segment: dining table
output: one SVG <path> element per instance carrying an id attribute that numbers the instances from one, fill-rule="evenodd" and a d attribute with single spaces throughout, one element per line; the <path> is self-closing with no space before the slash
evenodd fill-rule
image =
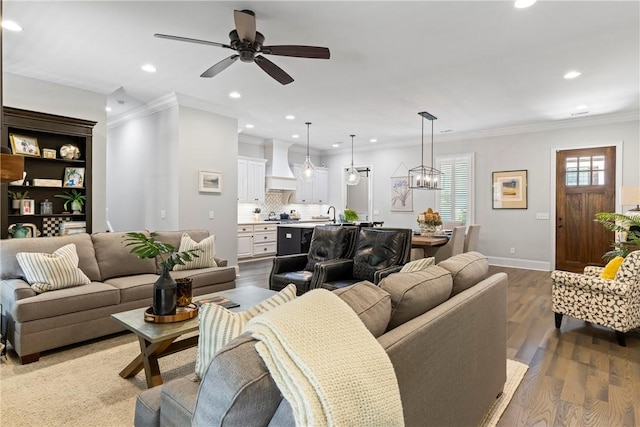
<path id="1" fill-rule="evenodd" d="M 421 248 L 439 246 L 446 244 L 449 240 L 447 236 L 441 235 L 426 236 L 418 235 L 412 235 L 411 248 Z"/>

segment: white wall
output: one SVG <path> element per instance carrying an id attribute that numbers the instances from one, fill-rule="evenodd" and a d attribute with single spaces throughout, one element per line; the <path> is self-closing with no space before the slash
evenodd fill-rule
<path id="1" fill-rule="evenodd" d="M 92 223 L 94 232 L 106 230 L 106 183 L 104 178 L 106 173 L 106 115 L 105 108 L 107 100 L 106 95 L 5 72 L 3 72 L 3 101 L 6 106 L 94 121 L 98 122 L 93 129 L 92 162 Z"/>
<path id="2" fill-rule="evenodd" d="M 552 244 L 554 240 L 554 197 L 552 193 L 555 172 L 550 162 L 553 150 L 585 146 L 606 145 L 622 142 L 621 164 L 622 168 L 622 182 L 615 183 L 618 189 L 623 185 L 640 185 L 640 122 L 636 120 L 617 123 L 576 127 L 458 141 L 436 143 L 434 148 L 435 156 L 457 153 L 475 153 L 475 222 L 482 225 L 478 250 L 490 257 L 492 263 L 497 264 L 547 270 L 553 268 Z M 368 149 L 354 152 L 355 166 L 371 165 L 373 172 L 373 209 L 381 211 L 374 220 L 382 220 L 390 226 L 415 228 L 417 212 L 435 206 L 435 192 L 413 190 L 413 213 L 390 212 L 390 194 L 389 177 L 405 175 L 408 169 L 420 165 L 420 146 L 418 140 L 418 145 L 393 148 Z M 528 169 L 528 210 L 493 210 L 491 204 L 491 173 L 494 171 Z M 330 203 L 342 207 L 343 187 L 341 170 L 350 163 L 350 152 L 322 158 L 330 169 Z M 551 220 L 536 220 L 536 213 L 551 213 Z M 516 248 L 515 256 L 508 253 L 511 246 Z"/>

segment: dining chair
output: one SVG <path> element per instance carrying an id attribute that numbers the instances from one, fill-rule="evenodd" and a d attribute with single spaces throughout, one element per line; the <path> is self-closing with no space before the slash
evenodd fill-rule
<path id="1" fill-rule="evenodd" d="M 463 249 L 464 253 L 477 250 L 477 246 L 479 238 L 479 233 L 481 225 L 477 224 L 472 224 L 467 231 L 465 237 Z"/>
<path id="2" fill-rule="evenodd" d="M 454 228 L 451 236 L 448 242 L 442 246 L 432 247 L 425 247 L 424 249 L 425 257 L 434 257 L 436 264 L 443 260 L 450 258 L 452 256 L 463 253 L 466 227 L 462 226 L 459 226 Z"/>

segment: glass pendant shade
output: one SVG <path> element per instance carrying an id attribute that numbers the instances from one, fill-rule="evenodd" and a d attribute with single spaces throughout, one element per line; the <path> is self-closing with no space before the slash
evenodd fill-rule
<path id="1" fill-rule="evenodd" d="M 433 167 L 433 121 L 438 118 L 427 112 L 420 112 L 419 114 L 422 118 L 422 164 L 409 170 L 408 174 L 409 188 L 416 189 L 441 190 L 442 176 L 443 176 L 442 172 Z M 430 120 L 432 125 L 431 134 L 431 166 L 426 166 L 424 163 L 424 119 Z"/>
<path id="2" fill-rule="evenodd" d="M 345 183 L 350 186 L 357 185 L 360 180 L 360 174 L 354 166 L 353 161 L 353 139 L 355 135 L 351 135 L 351 166 L 347 170 L 345 176 Z"/>
<path id="3" fill-rule="evenodd" d="M 306 182 L 311 182 L 314 177 L 316 172 L 315 167 L 312 162 L 310 158 L 309 151 L 309 127 L 311 124 L 310 122 L 306 122 L 307 128 L 307 153 L 305 161 L 302 166 L 301 173 L 301 178 Z"/>

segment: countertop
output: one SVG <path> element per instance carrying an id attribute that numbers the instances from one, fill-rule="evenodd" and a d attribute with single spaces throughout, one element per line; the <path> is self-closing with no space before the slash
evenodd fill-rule
<path id="1" fill-rule="evenodd" d="M 308 227 L 316 225 L 331 223 L 331 219 L 302 219 L 294 221 L 287 220 L 277 221 L 256 221 L 242 222 L 238 222 L 238 225 L 246 225 L 269 224 L 281 225 L 294 226 L 301 226 Z"/>

